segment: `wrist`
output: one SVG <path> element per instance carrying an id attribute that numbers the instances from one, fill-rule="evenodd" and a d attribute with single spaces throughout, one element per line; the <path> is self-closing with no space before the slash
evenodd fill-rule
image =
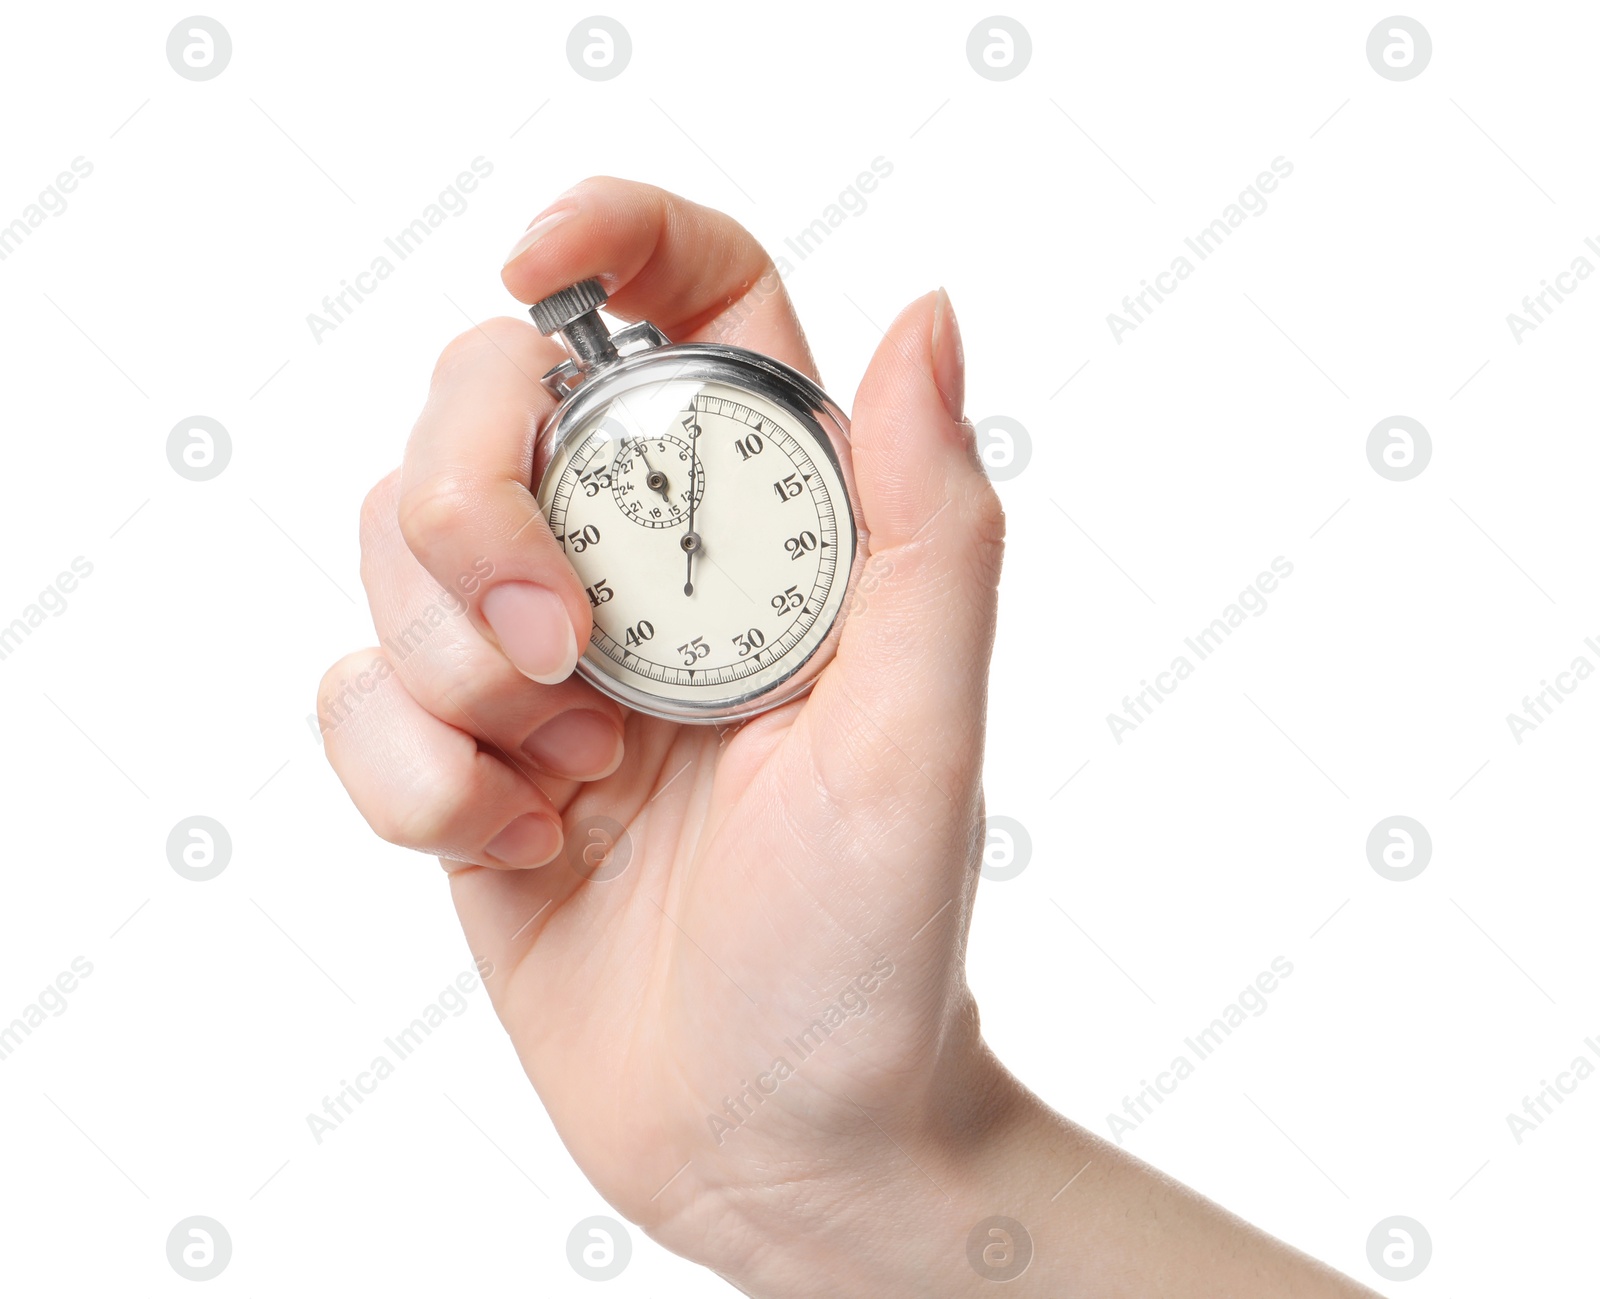
<path id="1" fill-rule="evenodd" d="M 1219 1293 L 1242 1299 L 1378 1299 L 1372 1291 L 1263 1233 L 1051 1110 L 1004 1069 L 979 1043 L 981 1058 L 966 1069 L 958 1091 L 934 1098 L 934 1113 L 954 1116 L 887 1131 L 883 1143 L 897 1155 L 832 1202 L 827 1215 L 807 1215 L 813 1229 L 797 1239 L 773 1240 L 757 1267 L 744 1278 L 729 1276 L 756 1299 L 875 1299 L 885 1295 L 914 1295 L 921 1299 L 974 1299 L 1004 1282 L 1006 1299 L 1066 1299 L 1094 1293 L 1160 1294 L 1173 1299 L 1207 1299 Z"/>
<path id="2" fill-rule="evenodd" d="M 979 1040 L 961 1059 L 942 1070 L 926 1096 L 911 1109 L 868 1113 L 852 1159 L 834 1174 L 790 1189 L 805 1208 L 785 1214 L 783 1226 L 766 1230 L 751 1225 L 758 1242 L 740 1267 L 723 1274 L 755 1299 L 877 1299 L 886 1294 L 915 1294 L 921 1299 L 958 1299 L 990 1292 L 995 1280 L 1017 1279 L 1007 1295 L 1027 1296 L 1053 1272 L 1058 1284 L 1062 1274 L 1054 1265 L 1037 1269 L 1040 1223 L 1052 1196 L 1090 1156 L 1082 1156 L 1056 1181 L 1055 1176 L 1089 1140 L 1054 1114 L 1007 1071 Z M 1063 1293 L 1057 1284 L 1047 1288 L 1054 1297 Z"/>

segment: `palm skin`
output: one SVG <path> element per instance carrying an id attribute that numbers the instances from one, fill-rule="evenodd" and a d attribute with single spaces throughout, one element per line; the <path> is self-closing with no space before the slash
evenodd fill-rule
<path id="1" fill-rule="evenodd" d="M 902 609 L 950 611 L 950 548 L 927 536 L 876 547 L 834 661 L 809 696 L 729 732 L 630 716 L 624 765 L 606 779 L 578 786 L 562 810 L 569 844 L 555 865 L 525 875 L 474 868 L 451 875 L 457 905 L 472 948 L 505 972 L 488 984 L 529 1075 L 579 1164 L 619 1210 L 689 1256 L 724 1260 L 752 1247 L 765 1222 L 792 1221 L 797 1198 L 836 1196 L 869 1169 L 900 1177 L 921 1175 L 893 1143 L 921 1118 L 950 1061 L 976 1049 L 975 1018 L 960 964 L 979 851 L 982 696 L 999 556 L 997 510 L 978 552 L 955 557 L 985 598 L 954 618 L 961 648 L 936 635 L 920 656 L 902 648 L 917 629 Z M 594 817 L 622 826 L 621 874 L 587 881 L 578 868 Z M 987 488 L 969 464 L 980 512 Z"/>
<path id="2" fill-rule="evenodd" d="M 930 845 L 970 834 L 971 809 L 928 806 L 922 774 L 868 773 L 816 719 L 828 709 L 824 680 L 817 696 L 750 725 L 731 738 L 637 717 L 628 726 L 629 759 L 618 773 L 576 795 L 566 813 L 569 826 L 601 814 L 623 825 L 631 860 L 619 877 L 593 883 L 559 862 L 531 879 L 479 870 L 456 873 L 452 887 L 470 943 L 481 956 L 505 944 L 489 986 L 525 1067 L 580 1166 L 619 1210 L 686 1254 L 722 1258 L 752 1242 L 701 1237 L 792 1213 L 790 1196 L 847 1181 L 877 1120 L 909 1103 L 906 1080 L 926 1080 L 967 1000 L 959 966 L 960 924 L 970 895 L 968 861 L 930 870 Z M 851 1015 L 820 1042 L 813 1026 L 852 984 Z M 539 915 L 513 943 L 499 936 Z M 781 1057 L 795 1075 L 780 1079 L 771 1068 Z M 895 1153 L 877 1134 L 879 1165 Z M 886 826 L 882 811 L 892 803 L 900 813 Z M 909 940 L 948 903 L 944 916 Z"/>

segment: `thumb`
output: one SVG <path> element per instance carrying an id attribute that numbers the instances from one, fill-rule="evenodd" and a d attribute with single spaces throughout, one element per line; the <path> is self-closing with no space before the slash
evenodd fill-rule
<path id="1" fill-rule="evenodd" d="M 1004 512 L 979 460 L 973 428 L 963 415 L 964 359 L 958 326 L 947 294 L 940 288 L 903 309 L 885 335 L 859 387 L 852 422 L 852 462 L 866 526 L 868 558 L 857 580 L 835 660 L 814 691 L 819 722 L 871 761 L 912 765 L 965 812 L 981 769 L 988 668 L 993 639 L 1004 532 Z"/>

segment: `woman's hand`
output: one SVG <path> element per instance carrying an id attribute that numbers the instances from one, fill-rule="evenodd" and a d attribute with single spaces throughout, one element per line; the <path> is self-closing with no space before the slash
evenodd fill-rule
<path id="1" fill-rule="evenodd" d="M 994 1085 L 963 974 L 963 953 L 982 839 L 982 765 L 987 672 L 994 627 L 1004 519 L 962 415 L 963 353 L 951 304 L 941 290 L 911 304 L 886 333 L 856 397 L 852 457 L 872 553 L 835 658 L 809 695 L 731 731 L 678 725 L 627 712 L 569 673 L 591 630 L 587 602 L 532 496 L 534 432 L 555 404 L 536 380 L 565 353 L 522 320 L 493 319 L 449 344 L 399 471 L 375 487 L 362 512 L 363 577 L 381 643 L 340 661 L 322 684 L 328 756 L 364 816 L 383 838 L 441 857 L 472 952 L 494 963 L 488 989 L 529 1075 L 574 1157 L 606 1199 L 668 1246 L 743 1281 L 770 1268 L 783 1243 L 817 1231 L 880 1249 L 925 1227 L 922 1200 L 944 1202 L 937 1171 Z M 773 356 L 816 378 L 815 364 L 771 260 L 733 220 L 650 187 L 601 178 L 574 188 L 532 224 L 503 272 L 508 288 L 526 302 L 593 275 L 603 280 L 619 317 L 654 320 L 674 341 L 723 340 Z M 872 1227 L 853 1201 L 891 1188 L 910 1213 L 899 1226 Z M 579 870 L 615 837 L 616 878 L 587 880 Z M 379 687 L 342 717 L 346 681 L 365 672 Z M 428 631 L 429 609 L 467 607 Z M 942 1253 L 960 1262 L 964 1238 Z"/>
<path id="2" fill-rule="evenodd" d="M 835 658 L 808 695 L 732 730 L 683 726 L 629 713 L 571 674 L 591 630 L 587 600 L 533 499 L 535 433 L 554 405 L 537 380 L 564 353 L 521 320 L 490 320 L 446 348 L 399 472 L 377 485 L 362 510 L 363 577 L 382 646 L 344 658 L 323 680 L 320 709 L 330 759 L 361 812 L 384 839 L 440 856 L 473 954 L 493 963 L 487 986 L 528 1074 L 579 1166 L 612 1204 L 662 1242 L 759 1296 L 961 1296 L 1010 1280 L 1008 1295 L 1269 1299 L 1369 1294 L 1050 1112 L 985 1050 L 962 966 L 984 833 L 980 773 L 1004 520 L 962 414 L 964 359 L 951 305 L 941 290 L 906 307 L 883 338 L 856 396 L 850 449 L 871 549 Z M 530 303 L 583 278 L 601 277 L 616 315 L 654 320 L 674 341 L 721 340 L 769 354 L 815 377 L 814 363 L 771 260 L 733 220 L 650 187 L 600 178 L 574 188 L 529 227 L 503 270 L 508 289 Z"/>

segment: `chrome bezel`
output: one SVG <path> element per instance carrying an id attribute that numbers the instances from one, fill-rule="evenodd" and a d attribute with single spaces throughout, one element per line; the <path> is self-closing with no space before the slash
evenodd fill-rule
<path id="1" fill-rule="evenodd" d="M 536 442 L 535 499 L 542 499 L 546 476 L 559 448 L 582 433 L 598 410 L 616 397 L 644 384 L 665 381 L 714 382 L 749 391 L 784 410 L 799 429 L 809 433 L 844 485 L 850 507 L 848 512 L 850 557 L 843 596 L 825 637 L 790 672 L 762 689 L 703 705 L 663 698 L 618 681 L 591 661 L 587 646 L 577 665 L 578 674 L 601 692 L 636 711 L 670 721 L 719 725 L 747 719 L 805 694 L 835 654 L 866 553 L 867 536 L 852 471 L 848 417 L 817 384 L 793 368 L 756 352 L 726 344 L 690 343 L 659 346 L 627 355 L 593 373 L 572 390 L 547 420 Z"/>

